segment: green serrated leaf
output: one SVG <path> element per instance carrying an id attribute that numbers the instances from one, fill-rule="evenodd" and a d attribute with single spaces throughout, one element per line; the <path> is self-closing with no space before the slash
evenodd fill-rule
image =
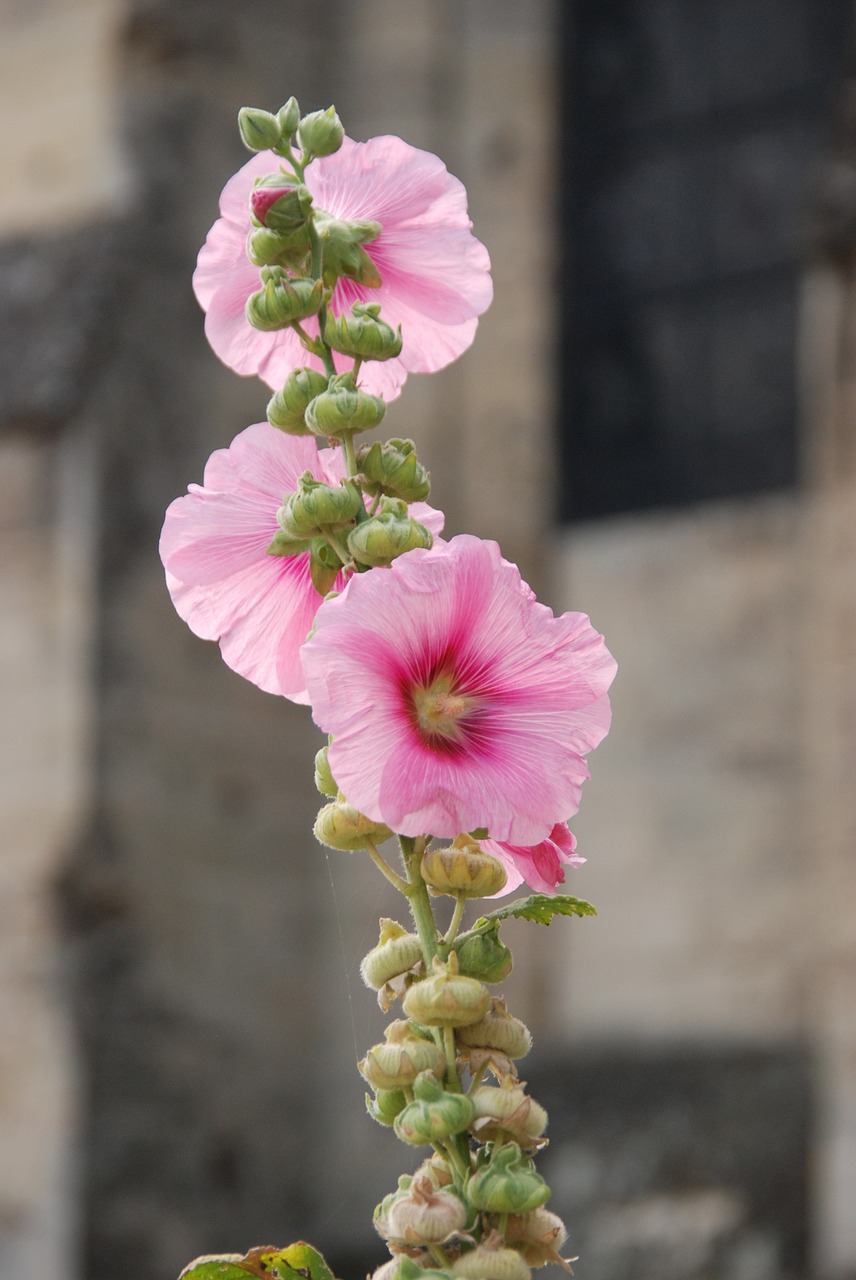
<path id="1" fill-rule="evenodd" d="M 253 1248 L 245 1255 L 211 1255 L 199 1258 L 188 1265 L 180 1275 L 179 1280 L 247 1280 L 248 1275 L 262 1280 L 334 1280 L 333 1275 L 321 1254 L 302 1240 L 283 1249 L 267 1246 Z"/>
<path id="2" fill-rule="evenodd" d="M 473 928 L 473 932 L 492 927 L 492 922 L 498 922 L 510 918 L 524 919 L 548 926 L 555 915 L 586 917 L 597 915 L 596 908 L 587 901 L 564 895 L 537 894 L 526 898 L 517 900 L 477 920 Z"/>

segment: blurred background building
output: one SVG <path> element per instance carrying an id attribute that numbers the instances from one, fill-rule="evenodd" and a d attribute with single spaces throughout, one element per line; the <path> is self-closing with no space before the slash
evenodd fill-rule
<path id="1" fill-rule="evenodd" d="M 0 0 L 0 571 L 3 585 L 2 856 L 0 860 L 0 1275 L 23 1280 L 171 1280 L 194 1254 L 309 1237 L 350 1277 L 383 1260 L 369 1214 L 406 1162 L 406 1151 L 365 1116 L 355 1063 L 382 1025 L 356 969 L 391 901 L 358 856 L 326 855 L 312 842 L 311 756 L 320 740 L 306 713 L 241 681 L 173 615 L 155 548 L 164 507 L 242 427 L 264 416 L 265 387 L 225 371 L 207 348 L 189 278 L 224 182 L 244 158 L 233 122 L 239 105 L 337 105 L 352 137 L 392 132 L 439 154 L 468 187 L 472 218 L 495 263 L 496 299 L 466 357 L 439 376 L 410 380 L 389 421 L 419 441 L 450 529 L 495 537 L 552 607 L 588 611 L 619 659 L 613 734 L 598 751 L 575 830 L 587 859 L 571 890 L 598 903 L 599 919 L 516 929 L 511 1000 L 538 1036 L 529 1077 L 552 1117 L 545 1162 L 584 1280 L 764 1280 L 856 1277 L 856 272 L 856 113 L 849 0 L 241 0 Z"/>

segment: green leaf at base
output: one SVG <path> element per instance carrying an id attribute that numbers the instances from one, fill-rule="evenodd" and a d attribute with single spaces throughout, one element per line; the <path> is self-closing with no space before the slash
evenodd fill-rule
<path id="1" fill-rule="evenodd" d="M 587 901 L 563 895 L 536 894 L 526 898 L 515 900 L 504 907 L 492 912 L 476 921 L 471 932 L 478 932 L 496 922 L 511 918 L 530 920 L 548 926 L 555 915 L 586 917 L 597 915 L 596 908 Z"/>
<path id="2" fill-rule="evenodd" d="M 298 1242 L 283 1249 L 267 1246 L 253 1248 L 247 1254 L 209 1255 L 198 1258 L 189 1264 L 181 1273 L 178 1280 L 247 1280 L 248 1275 L 259 1280 L 335 1280 L 322 1255 L 305 1242 Z"/>

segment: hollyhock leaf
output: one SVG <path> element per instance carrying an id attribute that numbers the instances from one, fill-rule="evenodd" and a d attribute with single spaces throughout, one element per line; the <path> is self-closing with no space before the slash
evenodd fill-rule
<path id="1" fill-rule="evenodd" d="M 363 249 L 381 276 L 378 288 L 343 278 L 336 285 L 328 309 L 334 317 L 349 312 L 355 302 L 379 302 L 383 319 L 395 329 L 402 325 L 405 346 L 400 355 L 385 362 L 364 365 L 360 378 L 362 389 L 390 400 L 397 396 L 409 372 L 434 372 L 456 358 L 472 343 L 478 319 L 492 301 L 489 254 L 471 232 L 465 189 L 436 156 L 412 147 L 392 135 L 358 143 L 346 137 L 339 152 L 309 165 L 304 179 L 317 208 L 339 219 L 380 224 L 381 231 Z M 216 354 L 239 374 L 256 374 L 274 388 L 281 386 L 291 369 L 304 363 L 320 369 L 320 362 L 306 353 L 292 329 L 264 332 L 253 330 L 242 313 L 248 296 L 259 289 L 259 271 L 246 259 L 246 241 L 250 226 L 248 203 L 255 179 L 280 171 L 279 159 L 271 151 L 256 154 L 226 185 L 221 196 L 219 217 L 200 252 L 193 287 L 206 315 L 206 334 Z M 303 325 L 310 338 L 319 334 L 314 317 Z M 337 355 L 334 359 L 338 371 L 351 367 L 351 360 Z"/>
<path id="2" fill-rule="evenodd" d="M 564 895 L 537 894 L 513 902 L 504 907 L 492 912 L 476 921 L 472 931 L 480 931 L 491 926 L 492 922 L 498 922 L 510 918 L 522 919 L 548 926 L 555 915 L 567 916 L 588 917 L 597 915 L 597 910 L 592 904 L 584 900 Z"/>
<path id="3" fill-rule="evenodd" d="M 304 1242 L 298 1242 L 284 1249 L 268 1246 L 255 1247 L 246 1254 L 210 1255 L 201 1257 L 190 1263 L 181 1273 L 178 1280 L 245 1280 L 248 1275 L 264 1280 L 335 1280 L 321 1253 Z"/>

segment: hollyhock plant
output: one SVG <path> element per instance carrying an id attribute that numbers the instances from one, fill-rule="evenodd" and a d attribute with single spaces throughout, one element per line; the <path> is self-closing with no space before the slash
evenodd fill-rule
<path id="1" fill-rule="evenodd" d="M 482 841 L 483 852 L 492 854 L 503 864 L 507 875 L 506 883 L 500 893 L 493 896 L 504 896 L 516 889 L 524 882 L 537 891 L 553 895 L 565 881 L 565 866 L 578 867 L 585 863 L 585 859 L 576 854 L 576 840 L 565 822 L 555 824 L 547 837 L 536 845 L 522 846 L 491 840 Z"/>
<path id="2" fill-rule="evenodd" d="M 380 302 L 386 323 L 401 327 L 406 340 L 400 356 L 365 367 L 361 383 L 368 392 L 395 399 L 409 372 L 432 372 L 443 368 L 471 345 L 479 317 L 492 301 L 488 252 L 471 233 L 465 189 L 438 158 L 393 136 L 379 136 L 361 144 L 345 137 L 338 152 L 308 165 L 304 179 L 317 208 L 337 218 L 381 223 L 380 235 L 363 247 L 381 275 L 378 289 L 343 277 L 336 283 L 329 309 L 334 316 L 348 311 L 354 302 Z M 246 257 L 247 236 L 251 228 L 249 208 L 255 181 L 280 169 L 280 157 L 267 150 L 254 156 L 227 182 L 220 199 L 220 213 L 200 253 L 194 279 L 195 294 L 206 313 L 205 332 L 219 359 L 241 375 L 257 374 L 272 387 L 279 387 L 293 368 L 306 364 L 321 369 L 321 361 L 307 354 L 293 328 L 264 332 L 250 326 L 244 311 L 248 297 L 260 288 L 259 270 Z M 310 317 L 302 325 L 309 336 L 318 336 L 318 319 Z M 333 358 L 338 370 L 350 368 L 350 361 L 338 355 Z"/>
<path id="3" fill-rule="evenodd" d="M 425 551 L 413 550 L 394 562 L 389 571 L 352 578 L 342 595 L 328 601 L 318 613 L 314 633 L 301 652 L 315 722 L 333 737 L 328 760 L 340 789 L 361 812 L 406 836 L 452 836 L 485 827 L 493 839 L 519 846 L 533 846 L 552 834 L 556 812 L 576 813 L 583 781 L 589 776 L 584 756 L 601 741 L 611 722 L 607 691 L 615 672 L 615 662 L 584 614 L 567 613 L 558 618 L 536 600 L 514 565 L 502 559 L 498 544 L 463 535 Z"/>
<path id="4" fill-rule="evenodd" d="M 564 817 L 576 813 L 591 751 L 608 731 L 615 661 L 584 613 L 552 614 L 493 543 L 465 534 L 442 542 L 440 513 L 425 505 L 432 481 L 410 438 L 364 439 L 386 422 L 385 396 L 396 396 L 408 371 L 439 369 L 468 345 L 491 293 L 486 252 L 470 232 L 463 189 L 437 159 L 392 137 L 352 143 L 333 108 L 303 115 L 293 97 L 277 112 L 245 107 L 238 116 L 242 139 L 258 155 L 226 185 L 218 222 L 200 256 L 195 282 L 214 349 L 241 373 L 257 373 L 276 387 L 266 422 L 250 426 L 208 460 L 203 479 L 168 508 L 159 546 L 174 607 L 198 636 L 218 641 L 227 664 L 263 689 L 311 706 L 313 719 L 330 737 L 315 753 L 314 782 L 323 799 L 313 829 L 319 843 L 378 871 L 400 894 L 410 922 L 385 917 L 359 972 L 385 1012 L 398 1000 L 402 1011 L 359 1062 L 369 1115 L 427 1158 L 377 1205 L 373 1223 L 392 1255 L 371 1280 L 531 1280 L 531 1268 L 558 1262 L 567 1233 L 561 1219 L 543 1207 L 551 1192 L 534 1162 L 546 1139 L 547 1114 L 519 1079 L 516 1063 L 531 1049 L 532 1035 L 496 990 L 514 963 L 501 933 L 509 917 L 536 922 L 597 914 L 589 903 L 561 892 L 567 867 L 582 864 Z M 247 1274 L 334 1280 L 322 1256 L 305 1242 L 196 1258 L 178 1280 L 246 1280 Z M 479 913 L 466 925 L 469 903 L 517 890 L 524 882 L 536 892 Z M 310 1030 L 291 1027 L 294 1052 L 314 1053 Z"/>
<path id="5" fill-rule="evenodd" d="M 339 484 L 345 469 L 339 450 L 318 449 L 313 438 L 289 436 L 262 422 L 242 430 L 228 448 L 216 451 L 205 466 L 203 486 L 190 484 L 188 494 L 173 501 L 167 511 L 160 541 L 160 553 L 167 575 L 167 584 L 177 613 L 201 639 L 218 640 L 226 665 L 264 690 L 305 705 L 308 700 L 299 654 L 322 600 L 310 577 L 309 553 L 279 558 L 266 552 L 279 527 L 277 515 L 284 493 L 294 490 L 305 471 L 323 483 Z M 413 507 L 416 518 L 433 532 L 442 530 L 442 514 L 420 502 Z M 340 573 L 333 587 L 341 590 L 345 579 Z"/>

